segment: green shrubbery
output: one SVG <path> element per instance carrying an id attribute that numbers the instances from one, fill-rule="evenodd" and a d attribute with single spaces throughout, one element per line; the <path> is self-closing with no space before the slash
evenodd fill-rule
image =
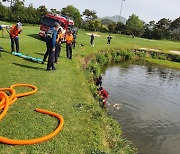
<path id="1" fill-rule="evenodd" d="M 113 51 L 109 52 L 107 51 L 101 52 L 97 54 L 96 53 L 95 59 L 91 59 L 91 61 L 86 69 L 85 73 L 88 80 L 94 78 L 94 79 L 100 76 L 101 74 L 101 70 L 102 66 L 113 63 L 114 62 L 119 62 L 125 60 L 129 60 L 135 55 L 131 52 L 130 52 L 122 50 L 117 50 L 119 51 Z M 88 77 L 87 74 L 90 75 L 94 76 L 92 77 Z M 92 73 L 87 73 L 87 71 L 91 72 Z"/>

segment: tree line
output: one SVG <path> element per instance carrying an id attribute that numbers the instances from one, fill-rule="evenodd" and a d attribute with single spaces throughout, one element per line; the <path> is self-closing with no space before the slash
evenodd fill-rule
<path id="1" fill-rule="evenodd" d="M 13 4 L 11 0 L 11 4 L 10 7 L 8 7 L 4 6 L 2 2 L 0 2 L 0 20 L 14 22 L 20 21 L 24 23 L 39 24 L 40 24 L 42 16 L 43 16 L 48 13 L 53 13 L 62 14 L 71 17 L 75 22 L 75 26 L 79 28 L 81 28 L 85 30 L 105 32 L 122 34 L 135 36 L 137 37 L 141 37 L 149 39 L 159 39 L 157 40 L 166 39 L 180 41 L 180 17 L 172 21 L 168 19 L 164 18 L 160 19 L 158 22 L 152 21 L 148 23 L 146 23 L 140 19 L 137 15 L 133 14 L 127 19 L 126 23 L 121 22 L 117 22 L 117 23 L 107 20 L 103 20 L 99 19 L 96 13 L 96 11 L 87 9 L 86 8 L 82 14 L 81 14 L 79 10 L 73 6 L 71 5 L 66 6 L 68 7 L 63 8 L 60 10 L 53 9 L 47 10 L 46 6 L 42 5 L 35 9 L 31 3 L 27 8 L 24 4 L 24 0 L 13 0 Z M 7 0 L 2 0 L 5 1 L 9 1 Z"/>

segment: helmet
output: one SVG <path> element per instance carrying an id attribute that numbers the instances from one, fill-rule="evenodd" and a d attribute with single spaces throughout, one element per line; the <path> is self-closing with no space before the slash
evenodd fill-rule
<path id="1" fill-rule="evenodd" d="M 57 22 L 55 22 L 54 25 L 54 27 L 59 28 L 60 26 L 61 25 Z"/>
<path id="2" fill-rule="evenodd" d="M 17 23 L 17 28 L 20 29 L 22 28 L 22 23 L 20 22 Z"/>

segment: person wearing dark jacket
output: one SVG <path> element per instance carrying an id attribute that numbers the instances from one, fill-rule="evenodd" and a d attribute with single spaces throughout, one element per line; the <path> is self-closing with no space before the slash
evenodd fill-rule
<path id="1" fill-rule="evenodd" d="M 111 42 L 112 37 L 109 35 L 108 34 L 107 40 L 107 44 L 110 44 Z"/>
<path id="2" fill-rule="evenodd" d="M 92 33 L 90 37 L 90 42 L 91 46 L 95 47 L 94 46 L 94 35 Z"/>
<path id="3" fill-rule="evenodd" d="M 60 26 L 59 23 L 55 22 L 54 27 L 50 28 L 47 33 L 46 35 L 46 39 L 47 51 L 49 56 L 48 57 L 47 70 L 52 70 L 50 69 L 55 70 L 56 70 L 55 66 L 54 65 L 55 49 L 56 45 L 57 32 Z"/>

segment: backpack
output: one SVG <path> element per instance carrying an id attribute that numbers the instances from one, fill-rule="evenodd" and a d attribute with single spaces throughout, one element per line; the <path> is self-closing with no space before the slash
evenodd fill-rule
<path id="1" fill-rule="evenodd" d="M 49 43 L 51 42 L 53 37 L 53 33 L 55 32 L 55 29 L 50 28 L 46 33 L 46 42 Z"/>

